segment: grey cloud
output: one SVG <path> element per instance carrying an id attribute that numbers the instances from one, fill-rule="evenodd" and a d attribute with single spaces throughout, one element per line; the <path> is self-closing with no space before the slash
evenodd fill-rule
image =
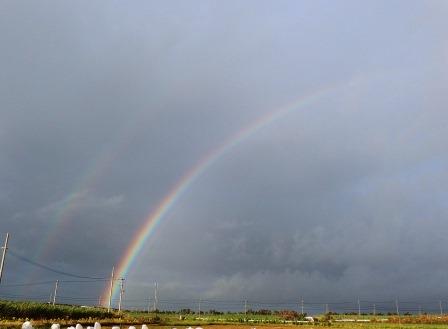
<path id="1" fill-rule="evenodd" d="M 53 229 L 55 249 L 36 261 L 73 273 L 109 273 L 112 265 L 117 263 L 137 230 L 184 173 L 212 149 L 256 119 L 311 92 L 330 85 L 335 87 L 318 99 L 297 109 L 248 137 L 210 166 L 180 197 L 150 237 L 126 278 L 128 300 L 142 300 L 142 308 L 155 280 L 165 298 L 210 298 L 282 300 L 304 295 L 317 300 L 352 298 L 356 296 L 431 298 L 443 291 L 446 271 L 443 252 L 446 205 L 446 90 L 446 6 L 438 1 L 395 3 L 386 2 L 302 3 L 283 1 L 276 3 L 242 2 L 172 3 L 42 3 L 5 2 L 0 19 L 0 191 L 0 233 L 12 232 L 11 248 L 32 258 Z M 9 282 L 37 281 L 58 276 L 11 258 L 5 276 Z M 104 284 L 65 287 L 67 295 L 97 297 Z M 22 294 L 48 295 L 48 287 L 23 288 Z"/>

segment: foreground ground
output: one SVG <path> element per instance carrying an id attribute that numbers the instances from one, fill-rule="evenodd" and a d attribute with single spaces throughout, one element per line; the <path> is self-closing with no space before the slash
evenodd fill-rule
<path id="1" fill-rule="evenodd" d="M 328 327 L 350 329 L 363 328 L 380 329 L 409 328 L 407 329 L 422 328 L 429 329 L 448 328 L 448 316 L 428 315 L 387 316 L 355 315 L 320 315 L 315 317 L 316 322 L 312 324 L 287 320 L 278 313 L 265 315 L 237 313 L 225 314 L 179 314 L 174 312 L 160 313 L 134 312 L 125 311 L 120 313 L 116 312 L 109 313 L 103 308 L 68 305 L 50 305 L 33 302 L 0 301 L 0 329 L 20 329 L 22 324 L 26 320 L 30 320 L 35 329 L 49 329 L 52 323 L 59 323 L 63 329 L 80 323 L 85 328 L 97 321 L 102 324 L 103 329 L 109 329 L 114 325 L 119 325 L 123 329 L 127 329 L 132 324 L 138 329 L 144 324 L 150 325 L 150 329 L 180 329 L 200 327 L 204 329 L 278 329 L 299 327 L 303 328 Z M 344 319 L 352 322 L 338 322 Z"/>
<path id="2" fill-rule="evenodd" d="M 402 329 L 415 329 L 419 328 L 428 329 L 444 329 L 448 328 L 448 324 L 401 324 L 395 323 L 391 324 L 373 323 L 362 324 L 360 323 L 334 323 L 329 326 L 320 324 L 310 325 L 265 325 L 257 326 L 249 325 L 231 324 L 203 325 L 199 326 L 203 329 L 255 329 L 253 328 L 262 329 L 289 329 L 293 328 L 308 329 L 315 329 L 318 327 L 326 327 L 346 329 Z M 170 326 L 150 325 L 149 329 L 186 329 L 190 326 Z M 5 329 L 16 329 L 21 328 L 21 324 L 3 323 L 0 328 Z M 49 329 L 51 325 L 47 324 L 37 324 L 34 329 Z M 111 329 L 111 326 L 102 326 L 102 329 Z M 121 329 L 126 329 L 129 327 L 122 324 Z M 193 329 L 197 328 L 193 326 Z"/>

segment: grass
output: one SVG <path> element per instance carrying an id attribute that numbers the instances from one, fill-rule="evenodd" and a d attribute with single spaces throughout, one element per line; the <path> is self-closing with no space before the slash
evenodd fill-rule
<path id="1" fill-rule="evenodd" d="M 75 320 L 88 318 L 103 319 L 112 318 L 115 316 L 109 313 L 105 310 L 100 308 L 75 306 L 71 305 L 58 305 L 52 306 L 52 305 L 35 302 L 0 301 L 0 316 L 2 320 L 27 319 L 25 318 L 38 320 L 47 319 L 73 319 Z"/>
<path id="2" fill-rule="evenodd" d="M 107 329 L 114 325 L 120 325 L 125 329 L 130 325 L 140 325 L 144 323 L 158 329 L 173 328 L 182 329 L 190 326 L 197 327 L 219 329 L 223 328 L 241 329 L 264 328 L 272 329 L 298 327 L 302 329 L 330 326 L 334 328 L 349 329 L 397 329 L 401 328 L 412 329 L 422 328 L 429 329 L 435 329 L 448 328 L 448 316 L 427 315 L 417 316 L 378 316 L 336 315 L 329 318 L 322 315 L 315 317 L 320 320 L 313 325 L 287 321 L 278 314 L 271 314 L 267 315 L 238 313 L 222 314 L 201 314 L 153 313 L 130 311 L 108 313 L 104 308 L 64 305 L 51 305 L 33 302 L 0 301 L 0 329 L 6 329 L 11 328 L 18 329 L 25 320 L 30 319 L 36 329 L 49 328 L 52 323 L 60 323 L 62 328 L 79 323 L 84 326 L 91 325 L 97 320 Z M 371 319 L 368 323 L 351 322 L 345 323 L 335 322 L 339 319 Z M 380 321 L 387 318 L 387 322 Z"/>

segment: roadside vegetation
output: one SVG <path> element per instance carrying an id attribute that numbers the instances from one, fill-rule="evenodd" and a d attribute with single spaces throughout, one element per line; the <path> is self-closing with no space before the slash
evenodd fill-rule
<path id="1" fill-rule="evenodd" d="M 52 305 L 35 302 L 0 301 L 0 316 L 2 320 L 27 319 L 33 319 L 37 320 L 48 319 L 71 319 L 75 320 L 88 318 L 101 319 L 113 318 L 114 315 L 101 308 L 86 307 L 67 305 L 58 305 L 52 306 Z"/>
<path id="2" fill-rule="evenodd" d="M 79 323 L 85 326 L 90 325 L 96 320 L 106 327 L 118 325 L 125 329 L 130 325 L 139 325 L 143 324 L 152 325 L 158 328 L 171 328 L 176 327 L 180 329 L 191 326 L 196 327 L 207 327 L 213 325 L 213 329 L 228 328 L 281 328 L 295 326 L 299 326 L 304 329 L 319 326 L 331 326 L 335 328 L 344 328 L 348 329 L 363 328 L 382 329 L 405 328 L 412 329 L 417 328 L 434 329 L 447 328 L 448 322 L 448 316 L 441 316 L 424 314 L 420 315 L 408 315 L 379 314 L 375 315 L 363 314 L 359 316 L 355 314 L 343 314 L 329 313 L 313 317 L 314 323 L 306 322 L 306 315 L 290 310 L 259 310 L 255 311 L 249 310 L 245 313 L 221 312 L 214 310 L 198 313 L 188 309 L 177 311 L 161 311 L 149 312 L 139 311 L 107 312 L 105 308 L 68 305 L 52 305 L 34 302 L 0 301 L 0 329 L 19 328 L 24 321 L 31 320 L 37 329 L 49 328 L 52 323 L 59 323 L 63 326 L 70 326 Z"/>

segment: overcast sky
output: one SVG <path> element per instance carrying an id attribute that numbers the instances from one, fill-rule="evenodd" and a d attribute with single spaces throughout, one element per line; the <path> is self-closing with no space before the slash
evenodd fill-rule
<path id="1" fill-rule="evenodd" d="M 108 276 L 112 266 L 116 265 L 136 231 L 178 180 L 208 152 L 259 118 L 316 91 L 333 86 L 307 105 L 302 105 L 243 140 L 212 165 L 189 187 L 150 237 L 126 278 L 127 307 L 144 306 L 155 280 L 159 283 L 159 299 L 205 299 L 275 301 L 306 299 L 320 301 L 366 299 L 448 299 L 447 217 L 448 213 L 448 110 L 448 6 L 446 1 L 387 1 L 75 1 L 3 1 L 0 6 L 0 234 L 11 233 L 10 251 L 56 269 L 88 276 Z M 2 284 L 27 283 L 70 278 L 41 269 L 9 254 Z M 104 283 L 61 284 L 61 295 L 86 298 L 93 304 L 104 287 Z M 22 287 L 1 287 L 0 296 L 16 295 L 20 298 L 49 296 L 52 285 L 31 285 Z"/>

